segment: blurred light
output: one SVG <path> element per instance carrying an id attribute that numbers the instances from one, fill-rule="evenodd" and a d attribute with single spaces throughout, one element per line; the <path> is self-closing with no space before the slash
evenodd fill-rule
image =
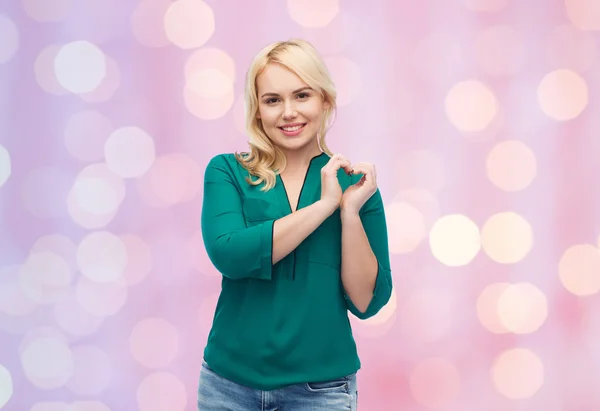
<path id="1" fill-rule="evenodd" d="M 504 289 L 500 295 L 497 303 L 498 317 L 503 325 L 508 330 L 516 334 L 528 334 L 537 331 L 545 321 L 548 315 L 548 306 L 546 297 L 543 292 L 533 285 L 526 283 L 512 284 Z"/>
<path id="2" fill-rule="evenodd" d="M 215 277 L 220 277 L 221 275 L 211 262 L 207 254 L 203 239 L 201 230 L 197 230 L 189 240 L 186 245 L 186 253 L 188 257 L 190 266 L 205 275 Z"/>
<path id="3" fill-rule="evenodd" d="M 336 102 L 339 107 L 343 107 L 348 105 L 353 102 L 360 93 L 362 88 L 362 82 L 360 68 L 357 64 L 350 60 L 346 57 L 338 55 L 339 56 L 330 56 L 324 58 L 325 63 L 332 76 L 335 80 L 337 95 Z"/>
<path id="4" fill-rule="evenodd" d="M 351 9 L 339 10 L 335 17 L 326 26 L 321 27 L 317 30 L 306 30 L 302 32 L 302 37 L 314 45 L 317 50 L 323 55 L 330 55 L 342 53 L 350 47 L 359 26 L 357 19 L 361 18 L 360 14 L 355 15 Z M 318 1 L 318 6 L 326 6 L 328 5 Z M 322 21 L 323 13 L 321 17 L 317 17 L 313 22 L 320 18 Z M 297 6 L 303 7 L 297 0 Z"/>
<path id="5" fill-rule="evenodd" d="M 585 71 L 592 67 L 596 60 L 598 54 L 596 41 L 593 35 L 589 32 L 581 31 L 570 25 L 562 25 L 555 28 L 550 35 L 547 46 L 547 54 L 550 65 L 563 68 L 571 69 L 575 71 Z"/>
<path id="6" fill-rule="evenodd" d="M 437 155 L 430 151 L 424 150 L 415 150 L 402 153 L 393 166 L 397 167 L 394 171 L 394 180 L 398 188 L 403 190 L 416 188 L 425 189 L 435 194 L 442 188 L 445 182 L 445 171 L 441 159 Z"/>
<path id="7" fill-rule="evenodd" d="M 85 167 L 78 175 L 73 186 L 68 195 L 67 200 L 68 210 L 70 215 L 74 222 L 83 227 L 89 229 L 94 229 L 105 227 L 115 216 L 119 207 L 125 196 L 125 186 L 123 180 L 109 169 L 105 163 L 97 163 Z"/>
<path id="8" fill-rule="evenodd" d="M 60 50 L 57 54 L 54 61 L 54 68 L 56 77 L 61 86 L 73 93 L 85 93 L 95 90 L 102 82 L 106 74 L 106 62 L 104 54 L 97 46 L 87 41 L 75 41 L 62 46 Z"/>
<path id="9" fill-rule="evenodd" d="M 214 14 L 210 6 L 201 0 L 175 0 L 169 7 L 164 17 L 164 27 L 167 37 L 172 43 L 180 48 L 185 49 L 197 48 L 203 46 L 209 39 L 212 35 L 215 29 L 215 25 Z"/>
<path id="10" fill-rule="evenodd" d="M 35 403 L 29 411 L 71 411 L 69 408 L 69 404 L 63 402 L 53 401 L 43 401 Z"/>
<path id="11" fill-rule="evenodd" d="M 508 0 L 463 0 L 463 2 L 467 8 L 474 11 L 487 12 L 496 12 L 500 11 L 506 7 Z"/>
<path id="12" fill-rule="evenodd" d="M 86 396 L 94 396 L 103 392 L 109 386 L 113 372 L 110 358 L 104 351 L 97 347 L 82 345 L 76 347 L 72 350 L 72 354 L 74 363 L 74 370 L 71 378 L 66 385 L 69 390 L 77 395 Z M 91 410 L 93 406 L 88 408 L 82 408 L 82 410 L 87 409 Z"/>
<path id="13" fill-rule="evenodd" d="M 236 78 L 236 72 L 235 63 L 232 57 L 222 50 L 217 48 L 203 48 L 192 53 L 187 60 L 184 68 L 186 77 L 188 81 L 198 73 L 207 70 L 203 75 L 205 81 L 215 80 L 221 83 L 221 87 L 225 84 L 233 83 Z M 215 87 L 212 84 L 206 84 L 207 88 Z M 225 81 L 220 77 L 226 76 L 229 81 Z M 220 92 L 217 97 L 223 96 L 226 93 Z M 200 92 L 198 94 L 203 95 Z"/>
<path id="14" fill-rule="evenodd" d="M 38 55 L 35 61 L 34 66 L 35 77 L 37 82 L 43 90 L 54 95 L 65 95 L 70 92 L 63 87 L 62 87 L 55 74 L 54 63 L 56 56 L 61 49 L 61 46 L 57 45 L 49 45 L 42 50 Z"/>
<path id="15" fill-rule="evenodd" d="M 527 349 L 520 348 L 516 348 L 505 351 L 495 359 L 491 372 L 492 381 L 496 390 L 501 394 L 510 399 L 516 400 L 530 398 L 541 388 L 544 382 L 544 367 L 542 362 L 534 353 Z"/>
<path id="16" fill-rule="evenodd" d="M 72 278 L 72 273 L 69 264 L 60 256 L 56 254 L 48 252 L 42 252 L 38 253 L 31 253 L 21 268 L 19 277 L 21 286 L 29 299 L 41 304 L 51 304 L 56 302 L 63 298 L 67 292 L 71 284 Z"/>
<path id="17" fill-rule="evenodd" d="M 107 317 L 117 314 L 122 308 L 127 301 L 128 293 L 127 285 L 124 280 L 112 282 L 99 283 L 91 281 L 85 277 L 80 277 L 76 287 L 76 297 L 78 302 L 84 310 L 93 315 L 99 317 Z"/>
<path id="18" fill-rule="evenodd" d="M 107 231 L 89 233 L 80 243 L 77 250 L 77 262 L 81 273 L 92 281 L 100 283 L 113 282 L 122 278 L 127 262 L 127 251 L 125 246 L 119 237 Z"/>
<path id="19" fill-rule="evenodd" d="M 203 178 L 203 171 L 197 162 L 187 155 L 182 153 L 174 153 L 157 158 L 151 169 L 139 180 L 138 188 L 142 197 L 145 202 L 153 206 L 162 208 L 193 200 L 199 192 L 202 186 Z"/>
<path id="20" fill-rule="evenodd" d="M 115 190 L 106 180 L 98 178 L 80 178 L 75 181 L 71 193 L 74 200 L 75 204 L 91 214 L 100 215 L 106 215 L 116 211 L 119 205 L 118 195 Z"/>
<path id="21" fill-rule="evenodd" d="M 445 102 L 446 115 L 452 124 L 460 131 L 471 132 L 480 131 L 488 127 L 493 120 L 497 113 L 499 104 L 491 90 L 484 84 L 476 80 L 470 80 L 457 83 L 450 89 L 446 97 Z"/>
<path id="22" fill-rule="evenodd" d="M 548 116 L 559 121 L 565 121 L 573 119 L 579 116 L 586 107 L 588 103 L 588 86 L 584 79 L 578 74 L 570 70 L 563 69 L 559 69 L 545 75 L 538 87 L 537 93 L 538 101 L 543 112 Z"/>
<path id="23" fill-rule="evenodd" d="M 57 22 L 66 19 L 72 10 L 74 0 L 22 0 L 23 6 L 30 18 L 39 22 Z"/>
<path id="24" fill-rule="evenodd" d="M 219 118 L 226 114 L 233 104 L 234 100 L 233 82 L 228 76 L 216 69 L 204 69 L 191 74 L 187 81 L 184 90 L 184 96 L 186 108 L 195 116 L 203 120 L 211 120 Z"/>
<path id="25" fill-rule="evenodd" d="M 515 140 L 508 140 L 496 144 L 489 153 L 486 160 L 486 168 L 487 176 L 494 185 L 503 190 L 510 192 L 523 190 L 529 186 L 537 174 L 537 163 L 535 155 L 530 148 L 526 146 L 523 142 Z"/>
<path id="26" fill-rule="evenodd" d="M 230 93 L 232 93 L 233 83 L 231 78 L 219 70 L 212 68 L 205 68 L 195 72 L 189 76 L 186 88 L 193 92 L 203 99 L 220 99 L 225 97 Z"/>
<path id="27" fill-rule="evenodd" d="M 522 35 L 513 28 L 509 26 L 493 26 L 486 29 L 478 35 L 476 42 L 476 55 L 477 61 L 481 69 L 486 73 L 495 76 L 505 76 L 515 74 L 522 66 L 524 55 L 524 48 Z"/>
<path id="28" fill-rule="evenodd" d="M 432 290 L 416 291 L 407 298 L 400 311 L 399 319 L 403 334 L 408 338 L 421 342 L 428 343 L 437 341 L 444 337 L 449 331 L 453 322 L 453 316 L 456 315 L 453 305 L 452 298 L 448 292 L 444 292 Z"/>
<path id="29" fill-rule="evenodd" d="M 361 320 L 361 324 L 368 326 L 375 326 L 380 325 L 386 323 L 391 320 L 395 316 L 397 308 L 397 297 L 396 292 L 393 288 L 389 301 L 381 309 L 376 315 L 365 320 Z"/>
<path id="30" fill-rule="evenodd" d="M 10 156 L 8 152 L 4 147 L 0 145 L 0 188 L 4 185 L 10 176 L 12 168 L 11 165 L 11 161 Z"/>
<path id="31" fill-rule="evenodd" d="M 104 102 L 110 100 L 121 84 L 121 76 L 119 68 L 116 62 L 111 58 L 105 55 L 106 65 L 106 75 L 98 86 L 92 91 L 79 94 L 79 97 L 86 102 L 93 103 Z"/>
<path id="32" fill-rule="evenodd" d="M 453 214 L 444 216 L 437 220 L 430 232 L 429 237 L 429 242 L 433 256 L 442 263 L 451 266 L 462 266 L 470 263 L 480 250 L 481 246 L 481 242 L 479 230 L 476 224 L 466 216 L 458 214 Z"/>
<path id="33" fill-rule="evenodd" d="M 53 310 L 56 323 L 61 329 L 76 337 L 81 337 L 91 335 L 97 331 L 103 321 L 103 317 L 95 316 L 84 310 L 77 300 L 76 290 L 72 288 L 66 296 L 54 306 Z"/>
<path id="34" fill-rule="evenodd" d="M 505 290 L 509 288 L 512 284 L 508 283 L 494 283 L 485 287 L 485 288 L 479 295 L 477 299 L 476 308 L 478 318 L 482 325 L 490 332 L 497 334 L 507 333 L 508 331 L 499 316 L 498 306 L 500 296 L 502 296 Z"/>
<path id="35" fill-rule="evenodd" d="M 104 146 L 106 141 L 114 129 L 110 120 L 99 112 L 91 110 L 86 110 L 74 114 L 70 117 L 66 127 L 64 135 L 66 148 L 71 155 L 80 160 L 89 162 L 102 160 L 104 156 Z"/>
<path id="36" fill-rule="evenodd" d="M 11 375 L 8 369 L 1 365 L 0 366 L 0 410 L 6 405 L 13 395 L 13 383 Z"/>
<path id="37" fill-rule="evenodd" d="M 72 377 L 74 367 L 72 353 L 70 349 L 66 343 L 58 339 L 52 338 L 40 338 L 33 341 L 26 347 L 21 355 L 21 362 L 26 377 L 35 387 L 45 390 L 50 390 L 62 387 Z"/>
<path id="38" fill-rule="evenodd" d="M 460 375 L 458 370 L 454 364 L 447 360 L 442 358 L 430 358 L 419 363 L 412 371 L 410 378 L 410 388 L 412 395 L 416 402 L 428 408 L 437 409 L 445 409 L 451 406 L 458 396 L 460 389 Z"/>
<path id="39" fill-rule="evenodd" d="M 129 349 L 135 361 L 144 366 L 150 368 L 161 368 L 170 364 L 175 358 L 179 351 L 179 336 L 176 327 L 164 319 L 158 318 L 146 318 L 139 321 L 134 327 L 129 338 Z"/>
<path id="40" fill-rule="evenodd" d="M 417 209 L 421 215 L 423 217 L 426 229 L 429 230 L 434 223 L 440 216 L 440 206 L 436 197 L 428 190 L 419 188 L 415 188 L 411 189 L 406 189 L 399 192 L 392 201 L 392 204 L 396 202 L 403 202 Z"/>
<path id="41" fill-rule="evenodd" d="M 54 410 L 54 409 L 47 411 L 112 411 L 104 403 L 96 401 L 77 401 L 70 404 L 65 405 L 66 408 L 58 409 Z"/>
<path id="42" fill-rule="evenodd" d="M 11 19 L 4 15 L 0 15 L 0 37 L 2 40 L 0 43 L 0 64 L 6 63 L 14 57 L 19 47 L 19 33 L 16 25 Z"/>
<path id="43" fill-rule="evenodd" d="M 127 255 L 127 263 L 125 268 L 124 277 L 129 286 L 140 283 L 145 278 L 152 268 L 152 255 L 149 247 L 142 238 L 134 235 L 121 235 L 120 238 L 126 249 Z"/>
<path id="44" fill-rule="evenodd" d="M 584 296 L 596 294 L 600 291 L 600 250 L 593 245 L 583 244 L 570 246 L 562 256 L 559 263 L 559 276 L 562 284 L 570 293 L 580 296 Z"/>
<path id="45" fill-rule="evenodd" d="M 220 288 L 219 291 L 214 292 L 210 293 L 200 302 L 200 306 L 197 312 L 198 317 L 198 324 L 201 336 L 197 343 L 201 345 L 206 344 L 208 337 L 209 332 L 212 326 L 214 315 L 218 300 L 220 296 Z"/>
<path id="46" fill-rule="evenodd" d="M 166 410 L 173 411 L 185 411 L 187 404 L 187 395 L 185 386 L 181 380 L 173 374 L 166 372 L 156 372 L 144 378 L 137 390 L 137 401 L 140 411 L 162 411 Z"/>
<path id="47" fill-rule="evenodd" d="M 533 232 L 529 222 L 519 215 L 513 212 L 501 212 L 493 215 L 486 220 L 481 229 L 481 241 L 484 252 L 493 260 L 498 263 L 507 264 L 517 263 L 527 256 L 532 247 L 533 241 Z"/>
<path id="48" fill-rule="evenodd" d="M 393 202 L 385 210 L 388 227 L 389 241 L 389 248 L 391 253 L 398 254 L 404 254 L 412 252 L 417 248 L 425 237 L 426 233 L 424 217 L 415 207 L 403 202 Z"/>
<path id="49" fill-rule="evenodd" d="M 327 26 L 335 17 L 339 11 L 339 0 L 287 0 L 287 9 L 290 16 L 295 22 L 301 26 L 308 28 L 321 28 Z"/>
<path id="50" fill-rule="evenodd" d="M 110 170 L 121 177 L 126 178 L 140 177 L 150 169 L 155 158 L 155 149 L 154 140 L 143 130 L 137 127 L 124 127 L 116 130 L 111 134 L 105 144 L 104 150 L 106 162 Z"/>
<path id="51" fill-rule="evenodd" d="M 37 307 L 37 303 L 26 294 L 19 280 L 19 274 L 21 271 L 22 267 L 18 265 L 1 268 L 0 271 L 0 302 L 0 311 L 11 316 L 24 316 L 34 311 Z"/>
<path id="52" fill-rule="evenodd" d="M 169 40 L 166 35 L 164 25 L 164 17 L 173 1 L 170 0 L 141 0 L 137 5 L 131 17 L 131 25 L 134 36 L 142 45 L 149 47 L 162 47 L 169 45 Z"/>
<path id="53" fill-rule="evenodd" d="M 66 411 L 111 411 L 109 407 L 102 402 L 94 401 L 77 401 L 72 403 Z"/>
<path id="54" fill-rule="evenodd" d="M 583 30 L 600 30 L 600 3 L 596 0 L 565 0 L 565 4 L 568 17 L 575 26 Z"/>

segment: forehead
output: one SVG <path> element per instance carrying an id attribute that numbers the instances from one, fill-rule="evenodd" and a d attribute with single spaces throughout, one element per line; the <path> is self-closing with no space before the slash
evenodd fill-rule
<path id="1" fill-rule="evenodd" d="M 294 73 L 283 66 L 276 64 L 269 64 L 257 78 L 257 88 L 259 93 L 272 92 L 282 94 L 289 93 L 302 87 L 306 87 L 309 86 Z"/>

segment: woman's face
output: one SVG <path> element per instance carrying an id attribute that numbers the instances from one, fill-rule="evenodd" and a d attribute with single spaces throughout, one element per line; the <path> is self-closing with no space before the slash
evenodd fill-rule
<path id="1" fill-rule="evenodd" d="M 312 89 L 295 74 L 279 64 L 269 64 L 257 78 L 258 104 L 257 118 L 261 119 L 264 130 L 273 143 L 285 150 L 296 150 L 307 146 L 315 142 L 316 137 L 323 121 L 324 110 L 329 108 L 329 104 L 325 102 L 318 92 Z"/>

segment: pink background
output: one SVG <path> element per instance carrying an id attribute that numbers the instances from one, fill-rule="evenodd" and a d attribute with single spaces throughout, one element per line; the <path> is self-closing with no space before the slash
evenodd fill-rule
<path id="1" fill-rule="evenodd" d="M 391 301 L 378 316 L 364 322 L 351 318 L 363 363 L 359 376 L 360 410 L 535 411 L 597 411 L 600 407 L 600 191 L 597 186 L 600 173 L 600 4 L 595 0 L 484 0 L 362 1 L 306 0 L 236 2 L 188 0 L 11 0 L 0 3 L 0 410 L 19 411 L 190 411 L 196 408 L 196 388 L 202 354 L 220 286 L 220 277 L 206 257 L 199 229 L 204 166 L 213 155 L 247 148 L 243 127 L 243 76 L 254 53 L 270 42 L 299 36 L 313 42 L 323 55 L 339 91 L 339 114 L 327 140 L 331 148 L 355 161 L 374 162 L 386 207 L 395 290 Z"/>

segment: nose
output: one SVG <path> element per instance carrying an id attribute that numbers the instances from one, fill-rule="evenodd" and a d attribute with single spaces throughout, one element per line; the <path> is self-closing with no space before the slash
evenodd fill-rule
<path id="1" fill-rule="evenodd" d="M 294 107 L 291 102 L 286 102 L 284 106 L 283 119 L 288 120 L 295 118 L 297 115 L 297 113 Z"/>

